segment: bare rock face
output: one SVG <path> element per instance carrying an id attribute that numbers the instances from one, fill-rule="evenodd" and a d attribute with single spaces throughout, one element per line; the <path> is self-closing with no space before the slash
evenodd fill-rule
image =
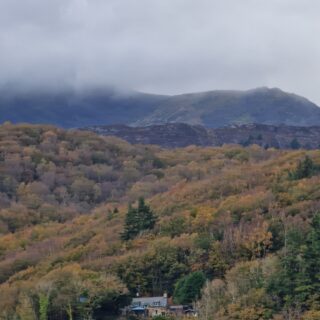
<path id="1" fill-rule="evenodd" d="M 306 149 L 318 149 L 320 146 L 320 126 L 307 127 L 285 126 L 284 125 L 278 126 L 255 124 L 239 125 L 215 129 L 210 129 L 197 125 L 192 125 L 179 123 L 149 126 L 145 127 L 131 127 L 123 125 L 101 126 L 96 126 L 84 128 L 84 130 L 89 130 L 101 135 L 114 136 L 121 138 L 133 144 L 152 144 L 167 148 L 185 147 L 190 145 L 205 146 L 220 146 L 224 144 L 239 144 L 245 146 L 256 144 L 264 148 L 295 149 L 303 148 Z"/>

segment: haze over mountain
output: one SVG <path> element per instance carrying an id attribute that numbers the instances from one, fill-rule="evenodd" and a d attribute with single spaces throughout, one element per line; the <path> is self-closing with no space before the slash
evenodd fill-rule
<path id="1" fill-rule="evenodd" d="M 81 92 L 77 92 L 72 90 L 39 92 L 21 92 L 17 93 L 11 90 L 9 93 L 2 92 L 0 95 L 0 122 L 9 121 L 16 123 L 23 122 L 43 124 L 52 124 L 66 128 L 92 125 L 121 123 L 128 124 L 132 121 L 137 121 L 153 111 L 159 102 L 164 100 L 166 97 L 162 96 L 140 93 L 121 94 L 113 90 L 94 90 Z"/>
<path id="2" fill-rule="evenodd" d="M 259 88 L 246 91 L 213 91 L 170 96 L 132 92 L 128 93 L 119 93 L 114 90 L 94 90 L 81 92 L 71 91 L 49 92 L 51 91 L 37 93 L 33 92 L 24 93 L 10 92 L 2 92 L 0 96 L 0 122 L 10 121 L 14 122 L 45 123 L 52 124 L 67 128 L 100 125 L 120 124 L 142 126 L 170 123 L 184 123 L 202 125 L 209 128 L 214 128 L 237 124 L 245 124 L 252 123 L 274 125 L 307 126 L 320 125 L 320 108 L 315 104 L 305 98 L 282 91 L 276 88 Z"/>

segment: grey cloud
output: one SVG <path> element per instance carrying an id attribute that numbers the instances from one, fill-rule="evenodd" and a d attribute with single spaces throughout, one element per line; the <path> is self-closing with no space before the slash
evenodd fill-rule
<path id="1" fill-rule="evenodd" d="M 304 95 L 320 104 L 319 82 L 320 78 L 320 43 L 318 39 L 320 28 L 320 2 L 316 0 L 166 0 L 0 0 L 0 87 L 10 83 L 25 87 L 47 88 L 70 86 L 79 88 L 111 85 L 124 88 L 161 93 L 175 93 L 216 89 L 243 89 L 266 85 L 275 86 Z"/>

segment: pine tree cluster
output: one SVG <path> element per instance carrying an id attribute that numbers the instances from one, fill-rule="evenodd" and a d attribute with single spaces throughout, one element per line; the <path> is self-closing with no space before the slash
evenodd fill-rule
<path id="1" fill-rule="evenodd" d="M 154 214 L 150 208 L 145 202 L 144 198 L 139 198 L 138 205 L 137 207 L 134 207 L 130 204 L 126 215 L 124 231 L 121 235 L 122 240 L 126 241 L 134 239 L 138 234 L 145 230 L 152 230 L 154 227 L 157 220 L 156 216 Z"/>
<path id="2" fill-rule="evenodd" d="M 304 160 L 299 162 L 295 170 L 289 173 L 289 178 L 293 180 L 297 180 L 311 177 L 320 171 L 320 167 L 314 163 L 312 159 L 308 156 L 306 156 Z"/>

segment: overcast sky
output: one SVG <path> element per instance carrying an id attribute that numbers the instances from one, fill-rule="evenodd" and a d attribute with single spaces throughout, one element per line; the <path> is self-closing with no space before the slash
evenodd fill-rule
<path id="1" fill-rule="evenodd" d="M 0 86 L 13 84 L 25 87 L 47 87 L 74 86 L 78 88 L 110 85 L 143 91 L 169 94 L 216 89 L 244 89 L 262 86 L 277 87 L 303 95 L 320 104 L 320 0 L 0 0 Z"/>

